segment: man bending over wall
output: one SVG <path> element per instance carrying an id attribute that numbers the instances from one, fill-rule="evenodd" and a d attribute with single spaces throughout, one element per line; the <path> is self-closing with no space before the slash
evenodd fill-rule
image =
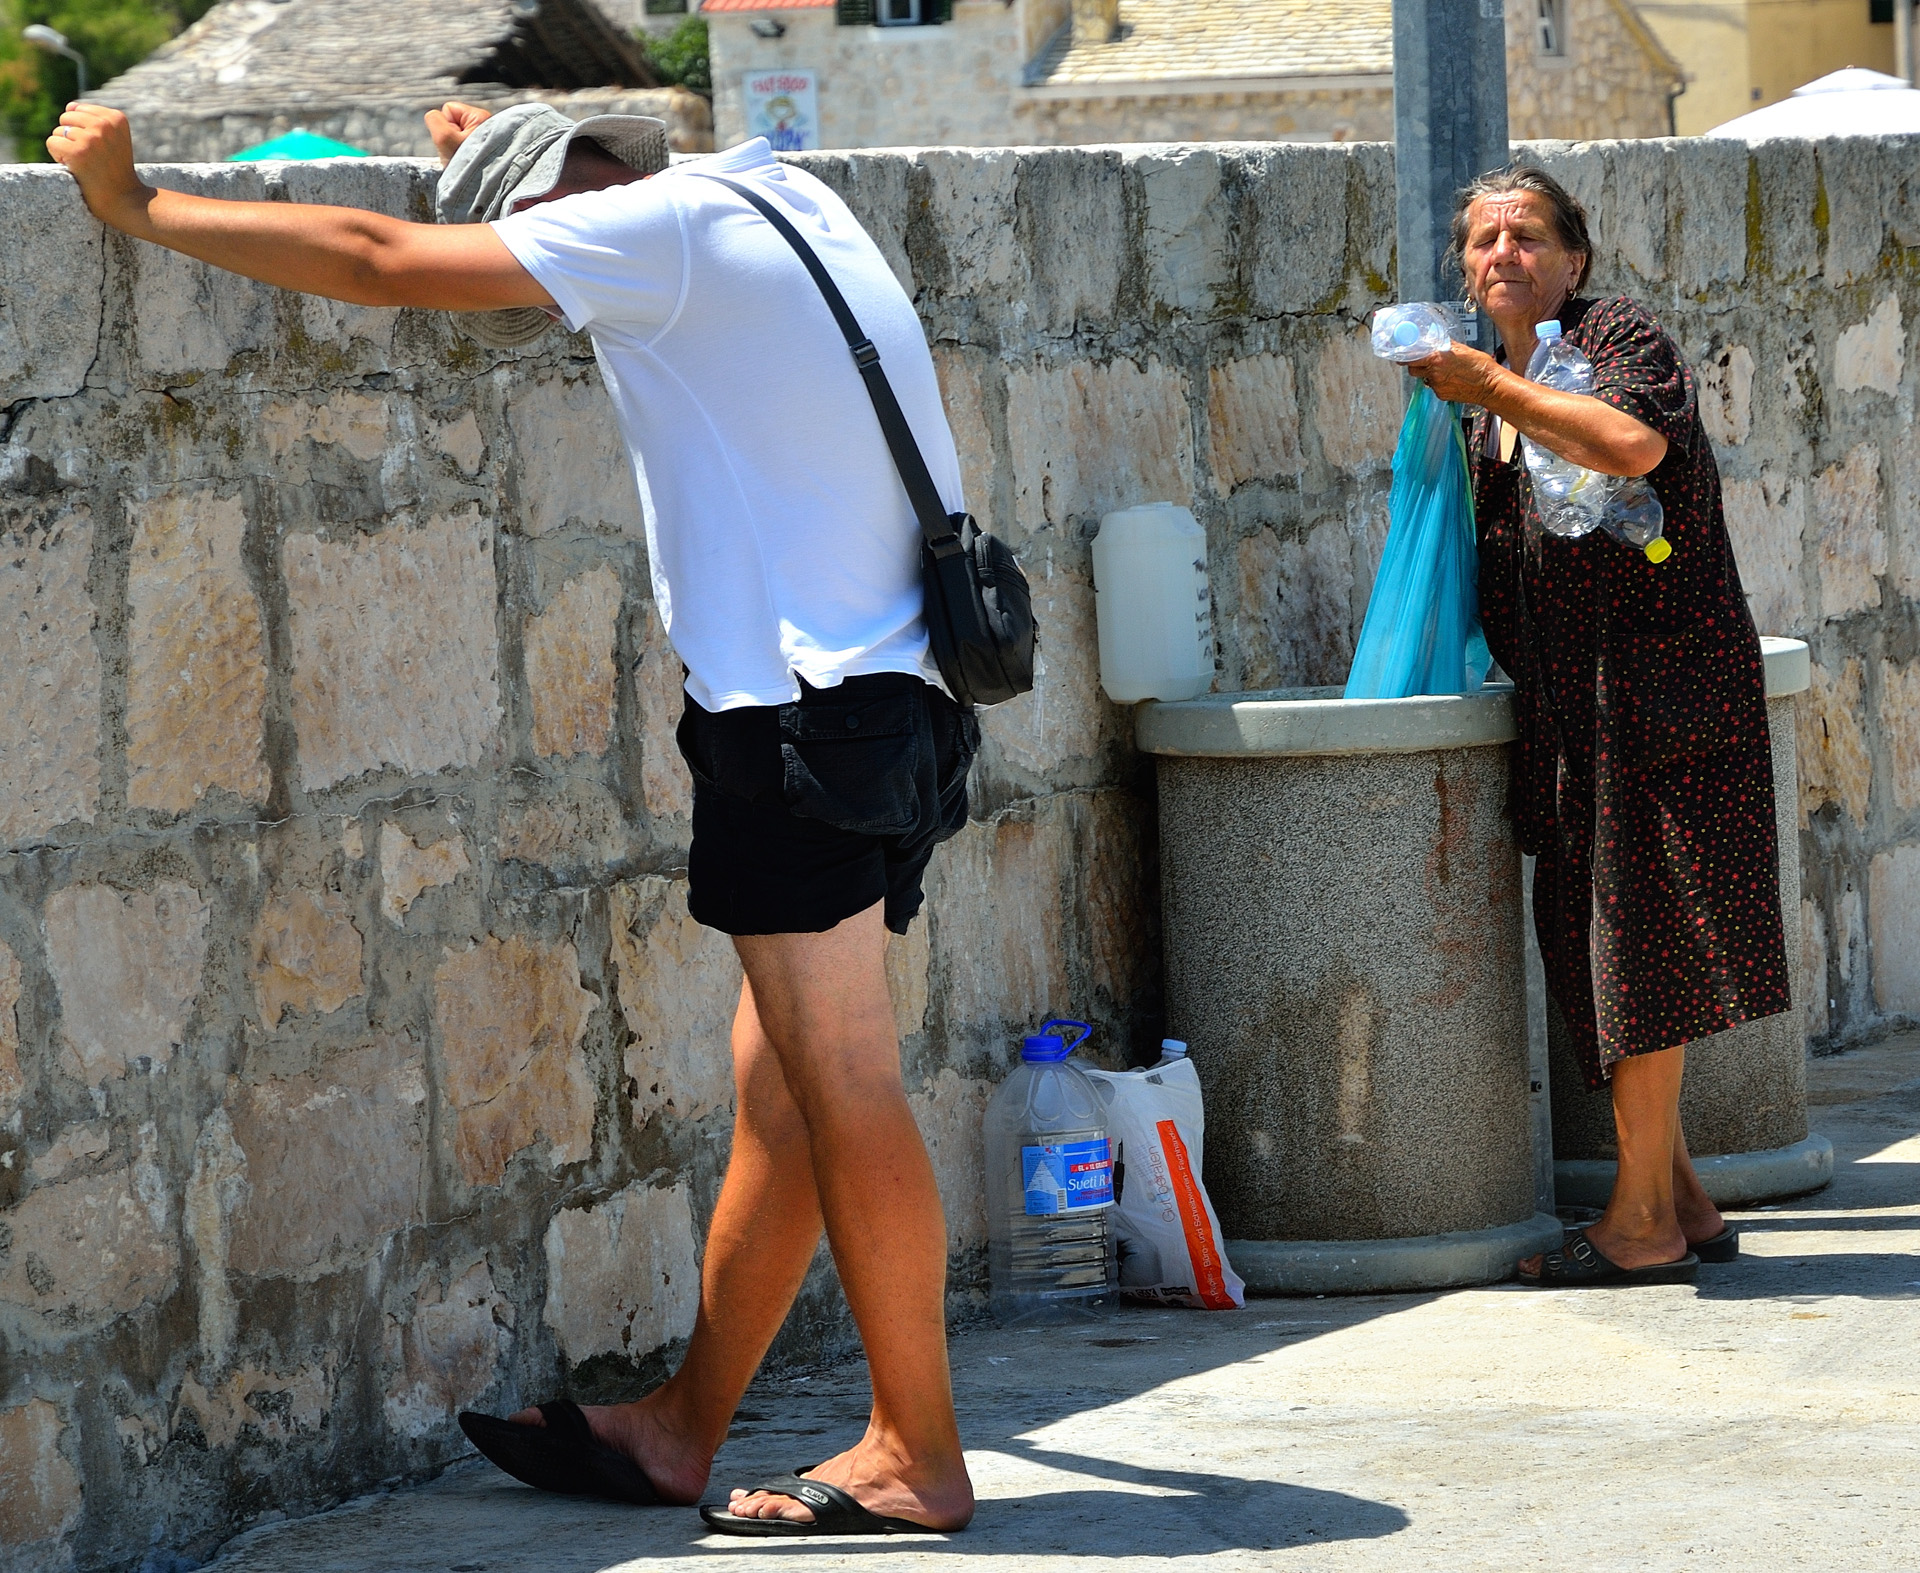
<path id="1" fill-rule="evenodd" d="M 532 340 L 557 320 L 589 332 L 639 478 L 656 600 L 688 677 L 678 740 L 695 779 L 689 903 L 697 919 L 732 936 L 746 972 L 732 1034 L 737 1110 L 730 1162 L 706 1244 L 698 1317 L 683 1364 L 663 1386 L 636 1403 L 583 1409 L 561 1400 L 504 1419 L 463 1414 L 466 1432 L 489 1458 L 530 1485 L 635 1503 L 694 1503 L 738 1402 L 797 1294 L 824 1227 L 870 1363 L 874 1404 L 865 1437 L 801 1478 L 786 1475 L 702 1513 L 715 1528 L 734 1534 L 871 1533 L 964 1527 L 974 1507 L 952 1405 L 943 1323 L 945 1230 L 933 1172 L 906 1100 L 883 965 L 887 930 L 903 934 L 918 910 L 931 847 L 963 826 L 977 724 L 942 688 L 922 617 L 918 527 L 852 359 L 821 296 L 787 243 L 747 200 L 701 170 L 747 185 L 777 206 L 817 252 L 877 347 L 948 510 L 962 507 L 958 463 L 919 318 L 874 243 L 824 183 L 774 161 L 763 139 L 669 171 L 661 121 L 606 115 L 575 124 L 548 106 L 519 105 L 496 116 L 456 103 L 427 118 L 444 163 L 433 226 L 332 206 L 217 201 L 153 188 L 138 179 L 124 115 L 74 103 L 47 144 L 98 219 L 126 233 L 251 278 L 360 305 L 451 309 L 476 339 L 501 347 Z"/>

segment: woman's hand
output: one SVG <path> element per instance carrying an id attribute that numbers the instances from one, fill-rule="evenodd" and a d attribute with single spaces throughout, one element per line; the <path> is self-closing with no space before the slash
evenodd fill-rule
<path id="1" fill-rule="evenodd" d="M 133 228 L 153 191 L 139 181 L 134 167 L 132 139 L 127 117 L 118 110 L 76 101 L 67 106 L 58 125 L 45 144 L 50 156 L 74 175 L 86 205 L 97 219 L 124 231 Z"/>
<path id="2" fill-rule="evenodd" d="M 1478 350 L 1455 342 L 1449 349 L 1408 364 L 1405 369 L 1445 401 L 1483 407 L 1537 443 L 1578 465 L 1610 475 L 1635 476 L 1650 473 L 1666 456 L 1667 439 L 1642 422 L 1595 397 L 1559 392 L 1531 381 Z"/>
<path id="3" fill-rule="evenodd" d="M 1493 358 L 1467 345 L 1455 341 L 1447 349 L 1406 365 L 1407 372 L 1430 388 L 1437 397 L 1448 402 L 1485 406 L 1502 370 Z"/>

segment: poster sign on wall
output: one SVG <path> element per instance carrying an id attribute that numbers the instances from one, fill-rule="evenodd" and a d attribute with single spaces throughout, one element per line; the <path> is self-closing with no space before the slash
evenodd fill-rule
<path id="1" fill-rule="evenodd" d="M 811 150 L 820 148 L 817 102 L 817 74 L 813 69 L 785 68 L 746 75 L 744 82 L 747 136 L 765 136 L 775 152 Z"/>

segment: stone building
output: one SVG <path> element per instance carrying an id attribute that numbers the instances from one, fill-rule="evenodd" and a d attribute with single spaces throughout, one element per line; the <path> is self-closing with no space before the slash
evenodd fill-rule
<path id="1" fill-rule="evenodd" d="M 1685 85 L 1685 72 L 1661 44 L 1631 0 L 1510 0 L 1507 12 L 1510 135 L 1516 140 L 1549 139 L 1579 140 L 1672 135 L 1676 102 Z"/>
<path id="2" fill-rule="evenodd" d="M 914 25 L 874 25 L 875 0 L 705 0 L 711 43 L 717 136 L 724 147 L 748 134 L 744 82 L 778 71 L 814 73 L 821 146 L 1064 144 L 1205 140 L 1390 140 L 1393 134 L 1391 0 L 879 0 L 924 18 Z M 1660 136 L 1670 133 L 1670 104 L 1683 75 L 1627 0 L 1514 0 L 1507 10 L 1512 133 L 1516 139 Z"/>
<path id="3" fill-rule="evenodd" d="M 377 155 L 432 156 L 422 119 L 424 112 L 455 96 L 494 109 L 525 101 L 548 101 L 577 118 L 600 112 L 642 113 L 665 119 L 676 151 L 697 152 L 712 148 L 709 106 L 699 94 L 659 87 L 635 43 L 590 0 L 436 0 L 431 4 L 395 6 L 388 0 L 224 0 L 193 26 L 91 96 L 128 112 L 141 158 L 171 161 L 216 161 L 299 127 Z"/>
<path id="4" fill-rule="evenodd" d="M 1855 66 L 1892 74 L 1896 69 L 1892 0 L 1667 0 L 1637 0 L 1646 21 L 1687 73 L 1687 89 L 1675 106 L 1678 135 L 1699 135 L 1743 114 L 1787 98 L 1797 88 L 1839 69 Z"/>

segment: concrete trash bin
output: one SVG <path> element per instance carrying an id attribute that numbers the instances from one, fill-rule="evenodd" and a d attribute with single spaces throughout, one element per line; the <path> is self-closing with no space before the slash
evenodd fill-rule
<path id="1" fill-rule="evenodd" d="M 1518 857 L 1505 809 L 1508 744 L 1515 735 L 1507 691 L 1496 687 L 1471 696 L 1347 701 L 1334 689 L 1215 695 L 1138 707 L 1135 741 L 1158 760 L 1168 1031 L 1192 1043 L 1208 1103 L 1207 1179 L 1233 1264 L 1255 1293 L 1320 1293 L 1426 1289 L 1499 1280 L 1519 1257 L 1558 1245 L 1559 1223 L 1534 1211 Z"/>
<path id="2" fill-rule="evenodd" d="M 1833 1150 L 1827 1138 L 1809 1133 L 1806 1094 L 1804 979 L 1800 976 L 1800 863 L 1795 715 L 1796 698 L 1810 687 L 1809 647 L 1798 639 L 1764 638 L 1763 645 L 1779 845 L 1779 878 L 1793 999 L 1790 1011 L 1737 1026 L 1688 1046 L 1681 1114 L 1696 1168 L 1717 1206 L 1739 1207 L 1819 1189 L 1833 1179 Z M 1561 1205 L 1604 1207 L 1613 1183 L 1617 1148 L 1609 1094 L 1586 1089 L 1556 1010 L 1549 1006 L 1549 1053 L 1556 1201 Z"/>

